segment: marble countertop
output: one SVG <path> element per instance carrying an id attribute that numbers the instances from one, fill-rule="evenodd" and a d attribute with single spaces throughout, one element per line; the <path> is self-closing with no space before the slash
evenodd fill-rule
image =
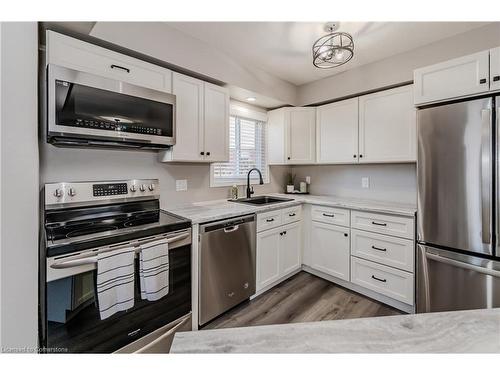
<path id="1" fill-rule="evenodd" d="M 475 310 L 355 319 L 292 324 L 196 331 L 176 333 L 171 349 L 171 353 L 500 353 L 500 309 Z"/>
<path id="2" fill-rule="evenodd" d="M 261 206 L 257 206 L 246 204 L 232 202 L 227 199 L 193 203 L 176 206 L 171 206 L 164 208 L 167 211 L 191 220 L 193 224 L 197 224 L 217 220 L 254 213 L 269 211 L 305 203 L 359 210 L 408 216 L 414 216 L 416 209 L 415 205 L 402 204 L 372 200 L 345 198 L 330 196 L 302 195 L 268 194 L 269 195 L 293 199 L 293 201 L 283 202 Z"/>

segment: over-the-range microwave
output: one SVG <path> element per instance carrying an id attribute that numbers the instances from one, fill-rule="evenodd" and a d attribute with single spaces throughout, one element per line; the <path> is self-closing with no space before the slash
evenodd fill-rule
<path id="1" fill-rule="evenodd" d="M 74 147 L 92 146 L 97 147 L 156 149 L 166 148 L 175 144 L 176 96 L 167 93 L 88 73 L 48 64 L 47 79 L 47 141 L 57 146 Z"/>

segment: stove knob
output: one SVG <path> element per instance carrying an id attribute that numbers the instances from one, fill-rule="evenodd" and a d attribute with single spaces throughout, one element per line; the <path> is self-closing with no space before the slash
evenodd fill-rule
<path id="1" fill-rule="evenodd" d="M 149 191 L 154 191 L 155 187 L 155 185 L 154 184 L 150 184 L 148 187 Z"/>
<path id="2" fill-rule="evenodd" d="M 64 194 L 63 190 L 61 189 L 56 189 L 54 192 L 54 196 L 58 198 L 61 198 Z"/>
<path id="3" fill-rule="evenodd" d="M 139 189 L 140 189 L 141 192 L 144 192 L 146 190 L 146 186 L 143 184 L 142 184 Z"/>
<path id="4" fill-rule="evenodd" d="M 71 196 L 72 197 L 76 195 L 76 190 L 74 188 L 70 188 L 68 193 L 70 197 Z"/>
<path id="5" fill-rule="evenodd" d="M 132 192 L 136 192 L 137 189 L 135 185 L 131 185 L 130 190 Z"/>

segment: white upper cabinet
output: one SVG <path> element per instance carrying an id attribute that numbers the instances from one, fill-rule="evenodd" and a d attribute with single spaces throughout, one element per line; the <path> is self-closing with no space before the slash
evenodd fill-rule
<path id="1" fill-rule="evenodd" d="M 411 85 L 364 95 L 359 98 L 359 163 L 385 162 L 411 162 L 416 161 L 416 111 L 413 104 L 413 90 Z"/>
<path id="2" fill-rule="evenodd" d="M 414 70 L 414 104 L 420 104 L 461 97 L 488 91 L 490 82 L 489 75 L 489 50 L 461 57 L 418 69 Z"/>
<path id="3" fill-rule="evenodd" d="M 212 162 L 229 160 L 229 96 L 226 88 L 204 82 L 204 148 L 205 160 Z"/>
<path id="4" fill-rule="evenodd" d="M 490 52 L 490 90 L 500 90 L 500 47 L 496 47 L 498 48 L 491 49 Z"/>
<path id="5" fill-rule="evenodd" d="M 354 98 L 317 107 L 316 122 L 316 137 L 317 159 L 317 163 L 350 163 L 357 162 L 358 158 L 358 98 Z"/>
<path id="6" fill-rule="evenodd" d="M 229 148 L 228 144 L 229 132 L 229 95 L 226 89 L 179 73 L 173 73 L 173 93 L 176 97 L 176 144 L 160 154 L 160 160 L 166 162 L 170 161 L 189 162 L 206 162 L 229 161 Z"/>
<path id="7" fill-rule="evenodd" d="M 163 91 L 170 93 L 172 89 L 172 72 L 168 69 L 116 52 L 61 34 L 51 31 L 47 31 L 47 64 L 52 64 L 109 78 L 118 80 L 140 86 Z"/>
<path id="8" fill-rule="evenodd" d="M 269 164 L 310 164 L 315 162 L 315 125 L 316 109 L 312 107 L 287 107 L 268 112 L 268 139 Z"/>
<path id="9" fill-rule="evenodd" d="M 201 153 L 203 149 L 204 142 L 203 109 L 203 88 L 204 82 L 194 78 L 180 74 L 174 72 L 173 77 L 173 94 L 176 95 L 176 145 L 167 151 L 172 160 L 181 161 L 203 161 L 204 157 Z"/>

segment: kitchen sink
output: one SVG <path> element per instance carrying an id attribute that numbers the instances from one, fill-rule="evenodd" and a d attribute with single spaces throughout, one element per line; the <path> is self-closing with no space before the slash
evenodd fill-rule
<path id="1" fill-rule="evenodd" d="M 230 201 L 238 203 L 248 204 L 255 205 L 266 205 L 276 203 L 291 201 L 295 200 L 294 199 L 288 198 L 281 198 L 269 196 L 254 196 L 256 197 L 246 198 L 242 198 L 235 200 L 230 200 Z"/>

